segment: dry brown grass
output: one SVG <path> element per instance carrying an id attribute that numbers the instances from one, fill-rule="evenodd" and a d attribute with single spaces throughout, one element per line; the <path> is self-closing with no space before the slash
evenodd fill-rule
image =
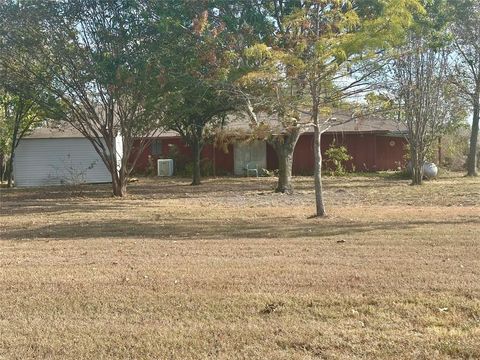
<path id="1" fill-rule="evenodd" d="M 131 195 L 122 201 L 109 198 L 109 186 L 89 186 L 79 189 L 52 188 L 48 189 L 1 190 L 0 243 L 0 359 L 314 359 L 404 359 L 480 358 L 480 180 L 452 175 L 418 188 L 408 186 L 408 181 L 366 177 L 326 179 L 326 191 L 329 219 L 307 219 L 313 212 L 312 182 L 307 178 L 296 179 L 297 195 L 288 196 L 271 193 L 274 179 L 211 179 L 199 188 L 189 187 L 186 180 L 161 181 L 144 179 L 130 187 Z"/>

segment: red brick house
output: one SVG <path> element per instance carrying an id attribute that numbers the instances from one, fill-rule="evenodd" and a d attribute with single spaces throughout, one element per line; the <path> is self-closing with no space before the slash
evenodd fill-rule
<path id="1" fill-rule="evenodd" d="M 322 153 L 333 143 L 345 146 L 353 159 L 346 165 L 350 170 L 367 171 L 396 170 L 404 164 L 404 158 L 406 141 L 404 129 L 400 129 L 395 122 L 377 117 L 370 117 L 356 119 L 330 128 L 322 136 Z M 215 169 L 216 175 L 244 175 L 244 169 L 247 162 L 255 162 L 259 168 L 265 168 L 271 170 L 278 168 L 278 161 L 273 148 L 264 141 L 244 142 L 239 141 L 228 146 L 228 153 L 207 143 L 202 152 L 202 159 Z M 191 151 L 176 132 L 166 132 L 157 138 L 153 139 L 151 145 L 142 152 L 135 169 L 138 173 L 146 172 L 149 167 L 156 173 L 156 160 L 160 158 L 172 158 L 172 152 L 186 160 L 191 159 Z M 313 143 L 313 135 L 311 131 L 306 131 L 299 139 L 294 152 L 293 175 L 309 175 L 313 173 L 314 166 Z M 239 127 L 247 128 L 245 119 L 240 127 L 237 122 L 230 125 L 233 129 Z"/>

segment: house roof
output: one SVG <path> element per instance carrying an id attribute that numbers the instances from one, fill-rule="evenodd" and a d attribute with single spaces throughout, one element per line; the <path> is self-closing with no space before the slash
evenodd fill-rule
<path id="1" fill-rule="evenodd" d="M 402 133 L 406 132 L 406 126 L 386 117 L 383 117 L 379 115 L 368 115 L 352 116 L 348 117 L 344 114 L 337 114 L 336 116 L 339 122 L 327 130 L 327 132 L 334 133 L 342 132 L 357 133 Z"/>
<path id="2" fill-rule="evenodd" d="M 352 116 L 349 112 L 337 112 L 330 117 L 336 120 L 331 122 L 331 126 L 324 132 L 329 133 L 366 133 L 389 134 L 403 134 L 406 130 L 405 126 L 391 119 L 376 114 Z M 53 127 L 41 127 L 36 129 L 24 138 L 29 139 L 71 138 L 81 138 L 85 137 L 77 130 L 68 124 L 63 124 Z M 251 123 L 246 115 L 239 114 L 237 115 L 230 115 L 227 120 L 226 130 L 237 131 L 251 132 Z M 257 115 L 258 121 L 269 126 L 274 131 L 281 131 L 282 129 L 275 115 L 270 115 L 263 113 Z M 169 130 L 161 133 L 159 137 L 167 138 L 180 136 L 176 131 Z M 301 121 L 305 123 L 309 122 L 309 115 L 302 115 Z M 313 127 L 311 126 L 306 128 L 306 132 L 313 132 Z"/>
<path id="3" fill-rule="evenodd" d="M 324 123 L 325 133 L 403 133 L 407 130 L 404 125 L 400 124 L 393 120 L 376 114 L 360 115 L 356 115 L 343 111 L 338 111 L 328 117 L 321 118 L 321 123 Z M 258 121 L 268 126 L 273 130 L 281 131 L 283 130 L 275 115 L 260 114 L 256 116 Z M 246 117 L 237 116 L 227 124 L 227 128 L 234 130 L 239 129 L 247 130 L 250 129 L 250 123 Z M 307 124 L 310 123 L 310 116 L 306 114 L 301 116 L 300 122 Z M 313 126 L 307 126 L 306 132 L 313 132 Z"/>
<path id="4" fill-rule="evenodd" d="M 406 127 L 393 120 L 378 114 L 358 115 L 353 115 L 345 111 L 338 111 L 328 118 L 334 119 L 328 123 L 330 127 L 324 133 L 355 133 L 398 134 L 404 134 L 406 131 Z M 248 117 L 244 114 L 237 114 L 228 116 L 225 127 L 226 130 L 248 132 L 252 131 L 251 123 Z M 263 113 L 257 115 L 258 122 L 268 126 L 271 130 L 281 132 L 283 129 L 276 116 Z M 179 137 L 178 133 L 174 131 L 166 131 L 159 136 L 162 137 Z M 301 116 L 301 122 L 307 124 L 311 121 L 307 114 Z M 313 126 L 307 126 L 306 132 L 313 132 Z M 322 121 L 328 121 L 325 117 Z"/>

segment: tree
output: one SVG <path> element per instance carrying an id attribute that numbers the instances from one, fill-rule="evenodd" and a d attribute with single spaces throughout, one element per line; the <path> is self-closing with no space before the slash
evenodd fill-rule
<path id="1" fill-rule="evenodd" d="M 403 55 L 393 63 L 392 71 L 394 75 L 393 82 L 396 86 L 395 92 L 398 103 L 398 119 L 407 125 L 408 133 L 408 138 L 412 168 L 412 185 L 421 185 L 423 177 L 423 167 L 429 147 L 452 125 L 460 118 L 462 107 L 458 101 L 452 88 L 448 83 L 450 65 L 448 49 L 444 48 L 432 48 L 428 41 L 420 36 L 412 34 L 408 44 L 403 50 Z"/>
<path id="2" fill-rule="evenodd" d="M 239 105 L 239 100 L 231 89 L 231 85 L 235 75 L 234 68 L 235 53 L 233 49 L 233 35 L 226 29 L 226 25 L 222 18 L 224 14 L 220 4 L 213 2 L 206 5 L 202 3 L 194 4 L 189 1 L 180 1 L 169 4 L 168 10 L 160 5 L 156 12 L 160 14 L 169 13 L 169 21 L 159 25 L 160 33 L 169 34 L 163 38 L 163 45 L 158 47 L 162 53 L 158 56 L 161 60 L 164 72 L 162 80 L 169 92 L 166 98 L 168 104 L 165 116 L 167 128 L 177 131 L 192 150 L 193 160 L 192 185 L 199 185 L 201 181 L 201 152 L 206 140 L 205 130 L 223 120 L 228 112 L 236 110 Z"/>
<path id="3" fill-rule="evenodd" d="M 295 83 L 295 89 L 302 94 L 297 97 L 305 99 L 305 103 L 295 110 L 309 117 L 314 130 L 315 182 L 316 216 L 326 216 L 323 198 L 322 177 L 321 136 L 336 120 L 332 114 L 334 106 L 347 98 L 368 90 L 371 85 L 366 81 L 380 68 L 376 61 L 385 50 L 399 43 L 403 38 L 406 29 L 413 21 L 412 12 L 422 10 L 417 0 L 389 1 L 292 1 L 272 0 L 265 3 L 265 10 L 274 23 L 275 32 L 271 47 L 283 61 L 279 68 L 289 82 Z"/>
<path id="4" fill-rule="evenodd" d="M 1 117 L 0 138 L 0 152 L 3 156 L 3 160 L 7 159 L 5 170 L 9 188 L 13 183 L 13 168 L 15 152 L 22 138 L 30 133 L 35 127 L 40 126 L 46 115 L 43 105 L 51 104 L 52 100 L 40 87 L 36 87 L 24 79 L 19 79 L 11 75 L 19 72 L 19 70 L 14 64 L 10 64 L 10 69 L 15 69 L 15 71 L 7 71 L 0 65 L 1 86 L 0 99 Z M 2 171 L 2 181 L 4 175 Z"/>
<path id="5" fill-rule="evenodd" d="M 50 114 L 67 122 L 79 131 L 90 141 L 111 174 L 113 194 L 117 196 L 125 196 L 128 177 L 147 140 L 159 131 L 163 112 L 161 84 L 159 80 L 155 57 L 151 52 L 153 35 L 146 18 L 149 13 L 138 1 L 102 0 L 73 0 L 66 2 L 9 0 L 3 3 L 0 10 L 4 15 L 0 20 L 0 66 L 13 78 L 28 83 L 33 87 L 41 87 L 50 96 L 57 100 L 55 107 L 47 106 Z M 116 138 L 119 133 L 122 137 L 123 156 L 117 152 Z M 133 139 L 140 139 L 140 146 L 133 150 Z"/>
<path id="6" fill-rule="evenodd" d="M 215 127 L 224 121 L 224 116 L 226 113 L 234 110 L 237 103 L 231 100 L 229 95 L 214 87 L 210 87 L 200 83 L 195 84 L 191 83 L 192 85 L 177 92 L 173 92 L 169 94 L 170 104 L 166 113 L 165 126 L 170 129 L 176 131 L 190 148 L 192 152 L 193 167 L 192 172 L 192 181 L 191 185 L 201 185 L 201 153 L 204 146 L 207 141 L 207 136 L 206 131 Z M 179 79 L 178 77 L 174 81 L 178 87 Z"/>
<path id="7" fill-rule="evenodd" d="M 396 112 L 397 119 L 406 125 L 408 132 L 407 139 L 409 143 L 410 160 L 412 165 L 412 185 L 421 185 L 423 180 L 423 167 L 427 154 L 433 143 L 437 141 L 443 134 L 464 119 L 464 104 L 457 95 L 455 90 L 450 83 L 452 65 L 450 39 L 447 29 L 448 19 L 445 15 L 445 1 L 440 0 L 425 2 L 426 12 L 415 15 L 415 25 L 409 32 L 406 43 L 398 49 L 398 55 L 385 70 L 387 77 L 383 80 L 388 90 L 387 99 L 390 95 L 391 104 Z"/>
<path id="8" fill-rule="evenodd" d="M 473 0 L 458 0 L 450 3 L 454 16 L 452 31 L 454 36 L 455 58 L 457 62 L 455 65 L 455 73 L 452 79 L 458 90 L 462 93 L 469 103 L 473 111 L 469 153 L 467 164 L 467 172 L 468 176 L 477 176 L 478 148 L 477 144 L 479 132 L 480 106 L 480 29 L 479 25 L 480 21 L 480 2 Z"/>
<path id="9" fill-rule="evenodd" d="M 297 109 L 301 108 L 305 100 L 301 90 L 296 89 L 297 83 L 288 78 L 284 70 L 289 64 L 289 58 L 284 58 L 282 52 L 277 52 L 265 44 L 257 44 L 246 49 L 244 55 L 244 60 L 246 72 L 238 81 L 239 89 L 245 100 L 245 111 L 249 116 L 253 130 L 252 137 L 257 138 L 262 138 L 270 144 L 276 153 L 279 165 L 278 172 L 278 180 L 275 192 L 293 194 L 293 187 L 291 182 L 294 150 L 299 138 L 308 126 L 302 119 L 302 114 Z M 265 121 L 259 118 L 258 114 L 266 115 L 272 121 Z"/>
<path id="10" fill-rule="evenodd" d="M 0 144 L 1 152 L 8 154 L 8 162 L 6 170 L 9 188 L 13 185 L 13 167 L 15 151 L 21 139 L 26 135 L 43 120 L 41 108 L 32 100 L 20 95 L 13 95 L 6 93 L 0 96 L 0 105 L 2 109 L 0 117 Z"/>

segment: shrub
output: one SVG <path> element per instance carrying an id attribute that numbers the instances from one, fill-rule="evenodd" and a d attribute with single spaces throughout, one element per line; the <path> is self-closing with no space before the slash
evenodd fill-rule
<path id="1" fill-rule="evenodd" d="M 348 154 L 348 151 L 345 146 L 337 146 L 333 142 L 327 150 L 326 150 L 325 154 L 327 158 L 327 162 L 330 166 L 328 168 L 331 175 L 340 176 L 346 174 L 346 169 L 344 164 L 353 158 Z"/>

